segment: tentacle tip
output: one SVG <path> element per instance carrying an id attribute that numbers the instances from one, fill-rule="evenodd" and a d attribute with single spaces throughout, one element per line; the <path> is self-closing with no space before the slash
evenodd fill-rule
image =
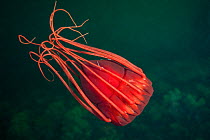
<path id="1" fill-rule="evenodd" d="M 26 37 L 22 35 L 18 35 L 18 41 L 19 39 L 20 43 L 25 44 L 29 44 L 33 43 L 33 42 L 36 38 L 35 36 L 31 41 L 26 38 Z"/>

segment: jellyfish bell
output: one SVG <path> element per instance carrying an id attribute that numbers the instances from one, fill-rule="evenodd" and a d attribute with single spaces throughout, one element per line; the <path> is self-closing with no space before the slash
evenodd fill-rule
<path id="1" fill-rule="evenodd" d="M 86 77 L 85 79 L 83 75 L 80 75 L 81 85 L 84 92 L 90 100 L 106 117 L 111 119 L 111 123 L 121 126 L 127 125 L 129 123 L 134 120 L 135 117 L 139 115 L 147 104 L 153 92 L 153 88 L 152 88 L 150 80 L 146 78 L 143 73 L 138 74 L 123 66 L 113 61 L 109 60 L 92 60 L 90 61 L 98 66 L 93 66 L 89 64 L 85 64 L 89 69 L 82 67 L 82 69 Z M 94 86 L 90 85 L 93 84 Z M 104 95 L 105 97 L 101 96 Z"/>
<path id="2" fill-rule="evenodd" d="M 30 56 L 37 64 L 43 76 L 50 81 L 46 76 L 42 69 L 42 65 L 46 65 L 60 80 L 76 100 L 86 109 L 103 121 L 112 123 L 119 126 L 123 126 L 128 124 L 134 120 L 136 116 L 140 115 L 153 93 L 152 83 L 146 76 L 141 69 L 122 57 L 111 52 L 76 42 L 77 38 L 82 38 L 86 41 L 84 37 L 86 35 L 79 32 L 76 28 L 82 27 L 87 20 L 78 26 L 68 12 L 63 9 L 56 9 L 55 6 L 50 18 L 50 27 L 52 32 L 49 36 L 49 40 L 44 41 L 41 43 L 34 43 L 34 38 L 31 41 L 22 35 L 18 36 L 20 42 L 24 44 L 32 44 L 38 47 L 38 52 L 29 52 Z M 62 11 L 68 14 L 75 26 L 61 27 L 55 30 L 54 27 L 54 16 L 57 11 Z M 60 33 L 64 30 L 70 30 L 79 33 L 79 37 L 72 40 L 63 37 Z M 80 56 L 80 54 L 95 56 L 104 59 L 102 60 L 88 60 Z M 78 49 L 69 48 L 63 45 L 63 41 L 66 44 L 72 45 Z M 35 54 L 38 59 L 33 58 Z M 48 47 L 50 43 L 51 47 Z"/>

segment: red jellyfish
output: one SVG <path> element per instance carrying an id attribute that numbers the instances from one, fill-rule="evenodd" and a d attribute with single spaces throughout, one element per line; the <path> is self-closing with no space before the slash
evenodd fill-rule
<path id="1" fill-rule="evenodd" d="M 152 82 L 146 77 L 141 68 L 136 66 L 124 58 L 116 54 L 104 50 L 78 43 L 76 40 L 82 37 L 86 41 L 84 37 L 87 34 L 83 34 L 76 29 L 83 26 L 87 20 L 78 26 L 70 15 L 70 13 L 63 9 L 56 9 L 55 6 L 53 11 L 50 16 L 50 28 L 52 32 L 49 36 L 49 40 L 44 41 L 39 44 L 29 40 L 25 37 L 21 35 L 18 36 L 20 42 L 24 44 L 32 44 L 38 46 L 38 52 L 29 52 L 31 59 L 37 62 L 39 68 L 44 78 L 51 82 L 55 79 L 49 80 L 42 69 L 42 65 L 48 66 L 50 71 L 55 73 L 68 90 L 81 105 L 97 117 L 106 122 L 110 122 L 115 125 L 122 126 L 126 125 L 133 121 L 135 117 L 139 115 L 147 104 L 153 93 Z M 74 22 L 74 26 L 65 27 L 61 27 L 55 30 L 54 27 L 54 16 L 57 11 L 62 11 L 68 14 L 69 18 Z M 65 30 L 75 31 L 80 36 L 72 40 L 71 40 L 61 36 L 61 32 Z M 88 60 L 80 56 L 79 54 L 95 56 L 99 59 L 96 60 Z M 65 45 L 70 45 L 73 47 L 67 48 Z"/>

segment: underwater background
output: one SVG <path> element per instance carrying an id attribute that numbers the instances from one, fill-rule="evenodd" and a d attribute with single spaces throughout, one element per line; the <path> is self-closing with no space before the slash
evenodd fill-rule
<path id="1" fill-rule="evenodd" d="M 154 93 L 148 104 L 141 115 L 136 118 L 133 122 L 125 126 L 121 127 L 101 121 L 82 107 L 68 92 L 67 90 L 57 78 L 54 82 L 47 82 L 41 75 L 36 63 L 30 59 L 28 52 L 32 50 L 37 51 L 36 47 L 32 45 L 24 45 L 18 42 L 17 35 L 21 34 L 30 39 L 36 37 L 35 42 L 39 43 L 48 39 L 48 36 L 51 32 L 49 28 L 49 16 L 53 10 L 54 0 L 20 0 L 16 1 L 5 1 L 1 3 L 1 29 L 0 62 L 1 66 L 0 111 L 0 140 L 90 140 L 126 140 L 130 139 L 135 140 L 166 140 L 170 139 L 191 140 L 210 140 L 210 22 L 210 0 L 204 0 L 104 0 L 58 0 L 57 8 L 65 9 L 70 12 L 77 23 L 80 24 L 87 19 L 91 19 L 79 30 L 83 33 L 89 33 L 86 37 L 88 45 L 107 50 L 113 52 L 122 56 L 141 68 L 147 76 L 153 83 Z M 58 13 L 55 18 L 56 27 L 68 25 L 72 25 L 72 23 L 64 13 Z M 78 42 L 85 43 L 81 38 Z"/>

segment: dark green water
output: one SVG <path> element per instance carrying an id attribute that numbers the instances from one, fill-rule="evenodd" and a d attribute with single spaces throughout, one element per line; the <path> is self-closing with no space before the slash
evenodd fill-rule
<path id="1" fill-rule="evenodd" d="M 23 45 L 18 42 L 17 35 L 21 34 L 26 36 L 30 39 L 37 37 L 36 42 L 40 42 L 47 39 L 50 33 L 49 26 L 49 16 L 53 9 L 54 1 L 50 0 L 43 1 L 41 0 L 21 0 L 17 1 L 10 1 L 1 3 L 1 42 L 0 51 L 1 77 L 0 100 L 0 140 L 12 140 L 84 140 L 88 139 L 95 140 L 166 140 L 170 139 L 191 140 L 206 140 L 210 139 L 210 85 L 210 2 L 206 0 L 113 0 L 58 0 L 57 8 L 64 8 L 71 13 L 78 24 L 82 23 L 85 19 L 91 19 L 81 30 L 83 33 L 90 32 L 86 37 L 88 45 L 107 50 L 119 54 L 143 69 L 146 74 L 152 81 L 155 92 L 142 114 L 138 117 L 129 125 L 122 127 L 118 127 L 108 123 L 102 122 L 79 105 L 67 91 L 59 80 L 50 83 L 45 80 L 40 73 L 36 64 L 29 58 L 28 53 L 31 50 L 37 51 L 32 45 Z M 66 15 L 58 15 L 55 19 L 56 26 L 61 26 L 70 25 Z"/>

